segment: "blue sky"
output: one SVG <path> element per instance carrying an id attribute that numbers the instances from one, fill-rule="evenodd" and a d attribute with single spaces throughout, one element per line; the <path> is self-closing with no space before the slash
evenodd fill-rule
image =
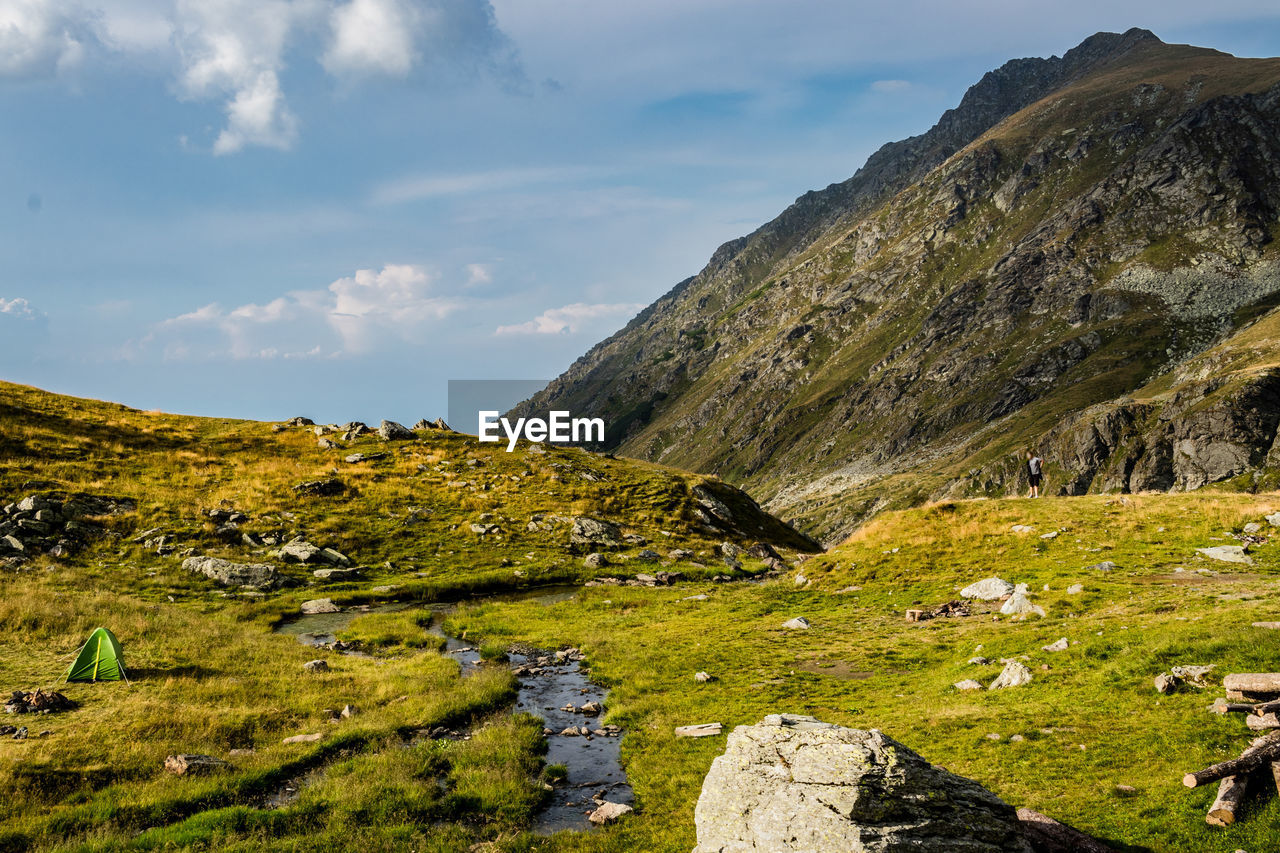
<path id="1" fill-rule="evenodd" d="M 151 409 L 269 419 L 306 414 L 318 420 L 414 420 L 446 413 L 446 380 L 550 378 L 678 281 L 698 271 L 719 243 L 755 229 L 805 191 L 847 178 L 879 144 L 927 129 L 983 72 L 1012 57 L 1058 55 L 1095 31 L 1147 27 L 1169 42 L 1189 42 L 1248 56 L 1280 55 L 1280 7 L 1271 2 L 1092 2 L 1048 5 L 996 0 L 960 4 L 723 0 L 251 0 L 0 0 L 0 378 Z"/>

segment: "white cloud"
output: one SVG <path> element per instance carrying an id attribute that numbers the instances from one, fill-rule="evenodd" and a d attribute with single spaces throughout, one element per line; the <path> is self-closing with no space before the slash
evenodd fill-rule
<path id="1" fill-rule="evenodd" d="M 93 38 L 90 26 L 94 16 L 69 3 L 52 0 L 0 0 L 0 78 L 50 77 L 77 65 L 84 59 L 86 41 Z"/>
<path id="2" fill-rule="evenodd" d="M 180 81 L 183 93 L 193 99 L 226 98 L 227 123 L 212 146 L 215 154 L 233 153 L 249 145 L 288 149 L 297 135 L 297 120 L 287 108 L 278 77 L 283 68 L 286 44 L 295 27 L 312 13 L 315 5 L 305 0 L 179 0 L 175 10 L 178 22 L 176 37 L 184 63 Z"/>
<path id="3" fill-rule="evenodd" d="M 533 319 L 523 323 L 511 325 L 500 325 L 494 332 L 498 335 L 527 334 L 571 334 L 576 333 L 591 321 L 602 318 L 634 314 L 645 306 L 640 303 L 595 304 L 574 303 L 562 307 L 549 309 Z"/>
<path id="4" fill-rule="evenodd" d="M 334 75 L 361 75 L 377 73 L 399 76 L 407 75 L 416 62 L 415 31 L 420 24 L 421 16 L 418 10 L 398 0 L 353 0 L 332 10 L 330 17 L 332 41 L 322 60 L 325 70 Z"/>
<path id="5" fill-rule="evenodd" d="M 20 298 L 7 299 L 0 297 L 0 314 L 10 315 L 16 317 L 35 317 L 37 313 L 25 298 Z"/>
<path id="6" fill-rule="evenodd" d="M 221 102 L 227 118 L 210 149 L 216 154 L 230 154 L 251 146 L 290 149 L 298 138 L 299 120 L 290 109 L 281 80 L 294 54 L 304 49 L 315 51 L 303 62 L 318 61 L 332 77 L 343 80 L 382 75 L 403 78 L 425 64 L 462 70 L 466 76 L 483 71 L 507 84 L 523 77 L 508 41 L 498 28 L 489 0 L 82 0 L 33 0 L 0 0 L 0 78 L 48 78 L 95 59 L 126 57 L 153 67 L 157 57 L 176 65 L 178 95 L 183 99 Z"/>
<path id="7" fill-rule="evenodd" d="M 349 277 L 340 278 L 323 289 L 293 291 L 263 304 L 250 303 L 227 310 L 216 302 L 159 323 L 146 343 L 159 343 L 166 358 L 215 357 L 225 354 L 237 359 L 308 358 L 373 352 L 386 338 L 410 339 L 433 321 L 443 319 L 460 306 L 456 299 L 436 293 L 435 280 L 425 269 L 412 265 L 387 265 L 381 270 L 362 269 Z"/>
<path id="8" fill-rule="evenodd" d="M 392 204 L 450 196 L 479 194 L 513 189 L 528 186 L 569 181 L 601 174 L 600 170 L 584 167 L 538 167 L 530 168 L 503 169 L 464 173 L 408 176 L 383 184 L 375 189 L 371 200 L 378 204 Z"/>
<path id="9" fill-rule="evenodd" d="M 493 279 L 491 270 L 489 265 L 478 263 L 472 263 L 465 266 L 468 277 L 465 285 L 468 287 L 491 283 Z"/>

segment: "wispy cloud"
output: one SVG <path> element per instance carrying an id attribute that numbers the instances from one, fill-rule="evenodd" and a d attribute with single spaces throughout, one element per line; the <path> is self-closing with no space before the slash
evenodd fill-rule
<path id="1" fill-rule="evenodd" d="M 31 306 L 27 299 L 19 297 L 17 298 L 7 299 L 0 297 L 0 314 L 10 315 L 14 317 L 33 317 L 38 314 Z"/>
<path id="2" fill-rule="evenodd" d="M 913 84 L 909 81 L 898 79 L 883 79 L 874 81 L 870 85 L 870 89 L 876 93 L 885 94 L 892 94 L 904 92 L 912 88 Z"/>
<path id="3" fill-rule="evenodd" d="M 540 185 L 569 183 L 602 174 L 601 170 L 587 167 L 538 167 L 424 175 L 410 175 L 384 183 L 374 189 L 370 199 L 376 204 L 394 204 L 450 196 L 463 196 L 511 190 Z"/>
<path id="4" fill-rule="evenodd" d="M 498 335 L 547 334 L 573 334 L 602 318 L 625 316 L 634 314 L 645 306 L 640 303 L 626 303 L 604 304 L 573 303 L 562 307 L 549 309 L 531 320 L 518 324 L 498 326 L 494 333 Z"/>
<path id="5" fill-rule="evenodd" d="M 381 270 L 363 269 L 333 282 L 324 289 L 293 291 L 265 303 L 251 303 L 228 309 L 216 303 L 159 322 L 143 344 L 159 346 L 166 359 L 229 356 L 236 359 L 304 358 L 362 354 L 375 350 L 383 339 L 408 339 L 433 321 L 442 320 L 461 305 L 458 299 L 436 292 L 436 278 L 420 266 L 387 264 Z"/>

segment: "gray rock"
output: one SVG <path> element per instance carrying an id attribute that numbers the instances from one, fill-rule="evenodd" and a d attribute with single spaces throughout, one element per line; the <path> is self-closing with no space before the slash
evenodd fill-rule
<path id="1" fill-rule="evenodd" d="M 300 611 L 304 614 L 309 615 L 341 612 L 341 608 L 334 603 L 331 599 L 325 598 L 305 601 L 300 606 Z"/>
<path id="2" fill-rule="evenodd" d="M 714 760 L 696 806 L 697 853 L 759 853 L 781 851 L 885 853 L 910 850 L 922 853 L 1031 853 L 1022 836 L 1014 809 L 975 782 L 934 766 L 903 745 L 876 730 L 866 731 L 825 724 L 811 717 L 771 714 L 756 726 L 738 726 L 728 737 L 725 753 Z"/>
<path id="3" fill-rule="evenodd" d="M 339 478 L 328 478 L 323 480 L 308 481 L 294 485 L 293 490 L 301 496 L 313 496 L 320 497 L 341 495 L 346 489 L 345 485 Z"/>
<path id="4" fill-rule="evenodd" d="M 396 422 L 387 420 L 382 420 L 378 430 L 378 435 L 384 440 L 412 440 L 416 437 L 414 433 L 406 427 Z"/>
<path id="5" fill-rule="evenodd" d="M 238 563 L 215 557 L 203 556 L 186 558 L 182 564 L 184 570 L 202 574 L 220 584 L 226 586 L 243 586 L 259 589 L 274 589 L 289 583 L 288 579 L 280 575 L 274 566 L 268 564 Z"/>
<path id="6" fill-rule="evenodd" d="M 635 555 L 635 560 L 642 562 L 655 562 L 660 560 L 660 555 L 656 552 L 650 549 L 643 549 Z"/>
<path id="7" fill-rule="evenodd" d="M 810 622 L 804 616 L 793 618 L 782 624 L 781 628 L 792 630 L 806 630 L 811 627 Z"/>
<path id="8" fill-rule="evenodd" d="M 633 809 L 630 805 L 606 801 L 589 814 L 588 819 L 592 824 L 601 825 L 614 822 L 625 814 L 631 813 Z"/>
<path id="9" fill-rule="evenodd" d="M 1069 586 L 1066 591 L 1069 595 L 1076 595 L 1084 592 L 1084 584 L 1077 583 Z"/>
<path id="10" fill-rule="evenodd" d="M 1269 525 L 1276 527 L 1280 527 L 1280 512 L 1276 512 L 1265 516 L 1265 519 Z"/>
<path id="11" fill-rule="evenodd" d="M 317 546 L 299 538 L 288 542 L 279 549 L 280 558 L 288 562 L 309 563 L 317 560 L 321 549 Z"/>
<path id="12" fill-rule="evenodd" d="M 311 743 L 320 741 L 323 737 L 323 733 L 312 733 L 310 734 L 302 734 L 284 738 L 280 743 L 284 744 Z"/>
<path id="13" fill-rule="evenodd" d="M 976 656 L 968 660 L 968 664 L 973 665 L 986 666 L 992 664 L 991 660 L 983 656 Z"/>
<path id="14" fill-rule="evenodd" d="M 623 538 L 618 527 L 610 522 L 598 519 L 580 516 L 573 519 L 570 535 L 570 549 L 579 552 L 605 551 L 620 550 L 624 545 Z"/>
<path id="15" fill-rule="evenodd" d="M 1000 674 L 990 685 L 988 689 L 993 690 L 1020 686 L 1030 683 L 1032 679 L 1032 675 L 1029 669 L 1023 664 L 1017 661 L 1009 661 Z"/>
<path id="16" fill-rule="evenodd" d="M 707 683 L 717 679 L 716 677 L 704 671 L 700 671 L 694 674 L 694 680 L 699 683 Z"/>
<path id="17" fill-rule="evenodd" d="M 1225 545 L 1202 548 L 1196 548 L 1197 552 L 1206 557 L 1218 561 L 1241 564 L 1252 565 L 1254 561 L 1248 555 L 1245 546 L 1235 546 Z"/>
<path id="18" fill-rule="evenodd" d="M 608 565 L 608 561 L 603 554 L 596 552 L 592 552 L 584 558 L 583 563 L 586 568 L 599 569 Z"/>
<path id="19" fill-rule="evenodd" d="M 328 662 L 322 659 L 317 659 L 303 663 L 303 669 L 308 672 L 319 673 L 328 672 L 330 669 Z"/>
<path id="20" fill-rule="evenodd" d="M 983 688 L 982 684 L 975 680 L 971 679 L 965 679 L 953 685 L 955 689 L 963 691 L 976 690 L 982 690 Z"/>
<path id="21" fill-rule="evenodd" d="M 1242 529 L 1242 532 L 1247 535 L 1254 535 L 1259 533 L 1262 529 L 1262 525 L 1256 522 L 1251 522 L 1244 525 Z"/>
<path id="22" fill-rule="evenodd" d="M 360 569 L 356 568 L 322 568 L 313 571 L 313 576 L 320 580 L 335 582 L 345 581 L 354 579 L 360 575 Z"/>
<path id="23" fill-rule="evenodd" d="M 333 449 L 337 446 L 333 441 L 327 438 L 319 438 L 316 445 L 321 449 Z"/>
<path id="24" fill-rule="evenodd" d="M 1015 588 L 1013 584 L 997 577 L 990 577 L 963 588 L 960 592 L 961 598 L 972 598 L 980 600 L 997 600 L 1013 593 Z"/>
<path id="25" fill-rule="evenodd" d="M 1043 651 L 1054 652 L 1066 651 L 1070 647 L 1067 638 L 1063 637 L 1052 643 L 1041 647 Z"/>
<path id="26" fill-rule="evenodd" d="M 1110 560 L 1106 560 L 1086 567 L 1086 570 L 1093 570 L 1103 572 L 1110 572 L 1118 568 L 1117 564 Z"/>
<path id="27" fill-rule="evenodd" d="M 1154 678 L 1154 687 L 1156 691 L 1162 694 L 1171 694 L 1176 692 L 1182 687 L 1183 683 L 1182 679 L 1170 673 L 1161 673 Z"/>
<path id="28" fill-rule="evenodd" d="M 1036 615 L 1045 616 L 1045 612 L 1042 607 L 1031 603 L 1025 591 L 1016 591 L 1002 606 L 1000 612 L 1005 615 L 1018 616 Z"/>
<path id="29" fill-rule="evenodd" d="M 190 776 L 206 775 L 229 766 L 227 762 L 212 756 L 197 754 L 179 754 L 168 756 L 164 762 L 164 770 L 179 776 L 192 775 Z"/>

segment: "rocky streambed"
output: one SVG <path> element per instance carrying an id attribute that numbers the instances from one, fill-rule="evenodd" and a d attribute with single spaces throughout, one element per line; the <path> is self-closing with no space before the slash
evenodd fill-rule
<path id="1" fill-rule="evenodd" d="M 604 801 L 631 805 L 634 797 L 620 759 L 621 731 L 615 726 L 605 726 L 600 719 L 608 690 L 592 682 L 582 664 L 582 657 L 574 648 L 555 651 L 523 649 L 509 653 L 509 664 L 520 681 L 512 713 L 529 713 L 542 718 L 548 742 L 546 764 L 566 767 L 566 779 L 556 785 L 545 808 L 540 812 L 533 830 L 544 833 L 590 828 L 588 816 Z M 439 602 L 427 604 L 392 603 L 326 613 L 306 614 L 277 625 L 277 632 L 292 635 L 307 645 L 330 647 L 338 643 L 337 636 L 358 616 L 373 612 L 390 612 L 421 607 L 435 614 L 429 631 L 445 640 L 445 654 L 458 660 L 464 676 L 481 665 L 480 649 L 465 640 L 446 634 L 442 627 L 443 620 L 463 602 Z M 550 587 L 537 590 L 502 593 L 470 599 L 465 603 L 522 601 L 532 606 L 548 606 L 576 595 L 576 587 Z"/>

